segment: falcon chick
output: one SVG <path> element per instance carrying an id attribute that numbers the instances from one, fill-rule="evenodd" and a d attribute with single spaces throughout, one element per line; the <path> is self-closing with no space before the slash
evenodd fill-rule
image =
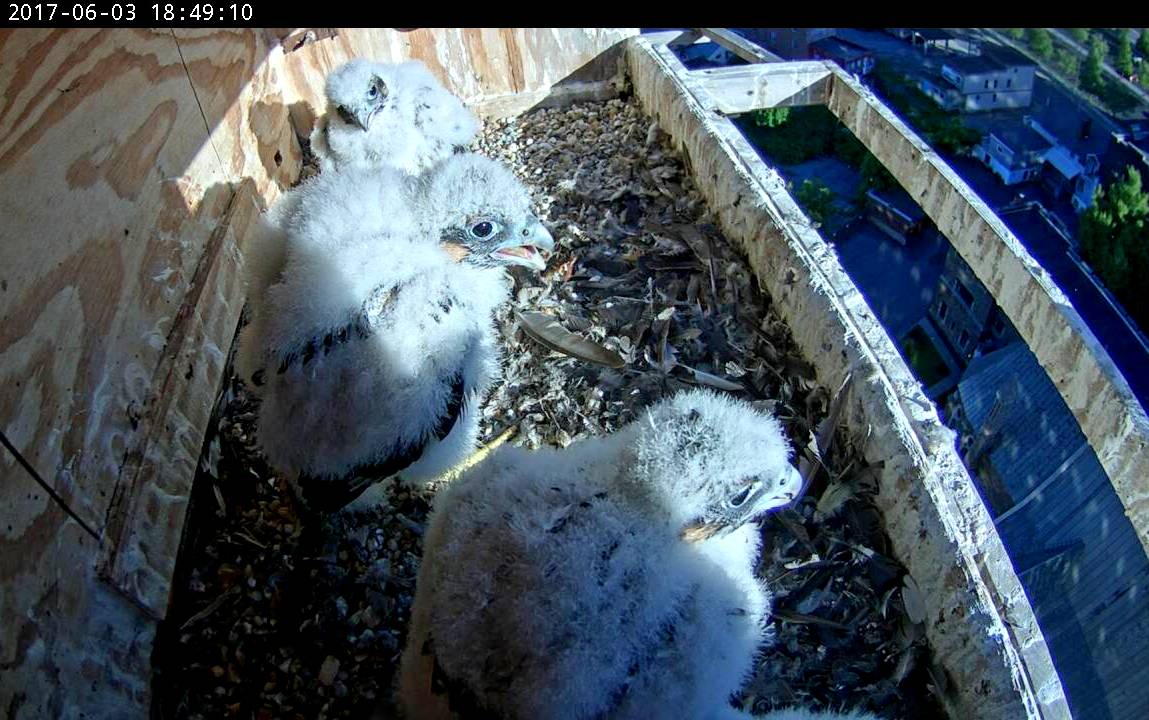
<path id="1" fill-rule="evenodd" d="M 690 391 L 656 404 L 640 419 L 610 436 L 582 440 L 563 450 L 530 451 L 504 446 L 453 482 L 436 499 L 428 529 L 398 689 L 399 702 L 407 718 L 489 717 L 512 718 L 719 718 L 734 712 L 728 701 L 751 671 L 754 655 L 767 634 L 770 595 L 754 574 L 761 534 L 753 520 L 766 511 L 791 501 L 802 483 L 789 461 L 790 449 L 776 420 L 741 402 L 706 391 Z"/>
<path id="2" fill-rule="evenodd" d="M 411 61 L 391 65 L 356 58 L 335 69 L 328 77 L 325 88 L 328 110 L 318 123 L 312 137 L 313 150 L 330 165 L 353 165 L 365 167 L 392 167 L 408 174 L 420 174 L 472 141 L 480 126 L 476 117 L 459 99 L 442 87 L 421 62 Z"/>
<path id="3" fill-rule="evenodd" d="M 310 510 L 333 511 L 344 507 L 375 482 L 399 473 L 407 483 L 434 479 L 470 454 L 477 434 L 476 404 L 499 370 L 492 313 L 508 296 L 507 265 L 544 269 L 543 253 L 553 249 L 553 239 L 532 212 L 528 192 L 503 165 L 473 154 L 450 157 L 418 182 L 386 169 L 367 185 L 357 184 L 366 176 L 357 170 L 329 177 L 301 196 L 289 222 L 282 274 L 266 291 L 258 329 L 245 337 L 256 383 L 263 383 L 258 435 L 267 460 L 293 483 L 297 495 Z"/>

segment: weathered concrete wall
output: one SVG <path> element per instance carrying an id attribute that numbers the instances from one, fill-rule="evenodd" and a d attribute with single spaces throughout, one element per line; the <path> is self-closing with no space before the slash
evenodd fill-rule
<path id="1" fill-rule="evenodd" d="M 919 137 L 865 88 L 841 72 L 835 71 L 827 106 L 876 155 L 952 243 L 1009 318 L 1062 395 L 1108 475 L 1144 547 L 1149 553 L 1149 419 L 1110 357 L 1059 288 L 994 213 Z"/>
<path id="2" fill-rule="evenodd" d="M 742 243 L 764 289 L 769 292 L 807 357 L 816 364 L 820 382 L 835 388 L 852 371 L 855 381 L 844 420 L 871 462 L 881 467 L 879 503 L 896 552 L 923 591 L 928 607 L 927 637 L 939 661 L 951 677 L 957 698 L 959 718 L 1001 719 L 1070 717 L 1056 672 L 1030 606 L 990 518 L 956 452 L 954 434 L 944 426 L 885 331 L 839 263 L 833 249 L 823 241 L 785 189 L 783 178 L 764 164 L 723 111 L 723 105 L 708 94 L 706 75 L 687 72 L 668 50 L 640 38 L 629 42 L 628 61 L 635 90 L 643 103 L 689 158 L 692 172 L 728 235 Z M 809 63 L 800 63 L 801 72 L 809 72 Z"/>

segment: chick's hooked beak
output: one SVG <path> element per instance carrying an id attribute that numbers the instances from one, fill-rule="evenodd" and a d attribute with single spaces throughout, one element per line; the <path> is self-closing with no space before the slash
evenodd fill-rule
<path id="1" fill-rule="evenodd" d="M 688 542 L 699 542 L 710 538 L 727 534 L 773 509 L 788 505 L 796 499 L 802 491 L 803 483 L 800 473 L 792 465 L 787 465 L 781 478 L 760 483 L 756 489 L 747 489 L 745 498 L 735 496 L 739 501 L 735 507 L 728 503 L 720 517 L 705 519 L 687 526 L 682 533 L 682 538 Z"/>
<path id="2" fill-rule="evenodd" d="M 348 124 L 353 125 L 365 132 L 369 129 L 371 120 L 375 113 L 374 108 L 353 112 L 349 110 L 346 106 L 341 105 L 337 107 L 337 111 L 341 119 Z"/>
<path id="3" fill-rule="evenodd" d="M 537 218 L 531 217 L 520 230 L 498 245 L 490 255 L 505 263 L 525 266 L 540 272 L 546 268 L 547 258 L 554 249 L 554 240 L 550 233 Z"/>

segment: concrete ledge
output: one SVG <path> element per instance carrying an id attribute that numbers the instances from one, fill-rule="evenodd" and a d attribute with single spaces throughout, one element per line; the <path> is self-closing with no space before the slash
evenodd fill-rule
<path id="1" fill-rule="evenodd" d="M 869 90 L 835 67 L 827 106 L 886 167 L 950 241 L 1002 308 L 1058 389 L 1108 475 L 1144 548 L 1149 552 L 1149 419 L 1110 356 L 1057 285 L 994 213 L 939 156 L 890 110 L 881 104 Z"/>
<path id="2" fill-rule="evenodd" d="M 945 427 L 885 331 L 828 246 L 788 194 L 782 178 L 764 164 L 695 75 L 689 73 L 668 50 L 637 37 L 629 41 L 628 62 L 635 91 L 646 108 L 688 158 L 693 175 L 728 236 L 741 243 L 764 289 L 769 292 L 806 356 L 815 364 L 821 383 L 835 388 L 850 371 L 856 380 L 843 420 L 871 463 L 881 464 L 879 504 L 895 550 L 922 589 L 928 608 L 927 637 L 939 663 L 947 670 L 956 696 L 955 718 L 1070 718 L 1060 682 L 1030 606 L 989 515 L 956 452 L 953 433 Z"/>

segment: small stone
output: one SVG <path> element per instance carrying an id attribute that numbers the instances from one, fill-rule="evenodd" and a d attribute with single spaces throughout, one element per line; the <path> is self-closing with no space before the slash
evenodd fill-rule
<path id="1" fill-rule="evenodd" d="M 324 661 L 318 673 L 318 679 L 321 684 L 325 686 L 331 686 L 339 670 L 340 664 L 339 660 L 333 656 L 328 656 Z"/>

